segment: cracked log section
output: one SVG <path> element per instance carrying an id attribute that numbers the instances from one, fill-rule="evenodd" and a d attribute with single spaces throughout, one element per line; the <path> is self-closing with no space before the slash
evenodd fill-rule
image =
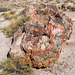
<path id="1" fill-rule="evenodd" d="M 58 59 L 61 51 L 61 47 L 66 40 L 70 38 L 72 31 L 72 23 L 70 19 L 66 15 L 61 12 L 60 13 L 55 5 L 38 5 L 40 6 L 36 5 L 37 6 L 33 5 L 29 6 L 31 7 L 26 7 L 23 12 L 25 16 L 30 16 L 30 19 L 24 23 L 24 25 L 18 29 L 18 30 L 14 35 L 12 44 L 11 48 L 9 52 L 10 56 L 17 56 L 21 54 L 26 56 L 26 59 L 27 63 L 32 63 L 34 67 L 46 67 L 48 66 L 53 62 Z"/>

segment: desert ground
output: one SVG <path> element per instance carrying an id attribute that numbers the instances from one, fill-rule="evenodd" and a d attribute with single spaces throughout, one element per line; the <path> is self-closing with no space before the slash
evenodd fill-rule
<path id="1" fill-rule="evenodd" d="M 63 12 L 70 17 L 72 19 L 73 23 L 73 32 L 70 39 L 66 41 L 62 48 L 62 50 L 59 58 L 56 62 L 52 63 L 49 67 L 45 68 L 38 69 L 34 69 L 35 73 L 34 75 L 75 75 L 75 12 Z M 7 58 L 7 54 L 10 49 L 11 43 L 11 38 L 7 38 L 5 34 L 0 30 L 0 61 L 1 61 Z M 4 27 L 9 24 L 11 23 L 8 21 L 4 21 L 1 17 L 0 21 L 1 19 L 0 26 L 0 27 Z"/>

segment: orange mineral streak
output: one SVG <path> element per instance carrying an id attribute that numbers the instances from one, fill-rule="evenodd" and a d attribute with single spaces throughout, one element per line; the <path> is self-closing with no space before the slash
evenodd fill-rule
<path id="1" fill-rule="evenodd" d="M 49 51 L 53 51 L 51 50 L 54 49 L 54 44 L 55 46 L 54 40 L 56 36 L 57 32 L 56 34 L 57 31 L 62 34 L 61 41 L 62 42 L 61 47 L 66 40 L 67 39 L 71 36 L 72 30 L 72 21 L 68 18 L 69 17 L 64 14 L 60 12 L 60 13 L 68 19 L 70 31 L 67 36 L 67 38 L 66 38 L 64 30 L 64 27 L 62 26 L 57 25 L 59 26 L 57 26 L 53 24 L 49 21 L 49 25 L 47 26 L 45 27 L 47 28 L 40 29 L 36 28 L 31 30 L 31 32 L 35 31 L 39 33 L 43 33 L 47 34 L 47 36 L 51 39 L 49 39 L 51 42 L 50 46 L 47 48 L 46 49 L 46 50 L 39 49 L 41 50 L 37 51 L 37 48 L 33 48 L 32 50 L 28 49 L 30 50 L 27 50 L 26 57 L 27 63 L 31 63 L 35 66 L 33 67 L 40 67 L 38 68 L 43 67 L 47 67 L 48 66 L 53 62 L 58 59 L 61 52 L 61 50 L 62 49 L 58 48 L 56 57 L 54 57 L 50 59 L 45 61 L 40 61 L 41 62 L 33 60 L 36 59 L 33 57 L 35 57 L 39 60 L 39 59 L 41 56 L 42 55 L 43 55 Z M 34 7 L 30 7 L 29 9 L 28 16 L 31 16 L 30 20 L 25 23 L 30 24 L 34 22 L 38 22 L 39 23 L 41 27 L 44 27 L 44 23 L 43 22 L 39 20 L 40 16 L 41 15 L 37 14 L 36 9 L 38 8 Z M 50 12 L 49 17 L 52 15 L 52 16 L 56 16 L 58 14 L 54 14 L 55 12 L 50 8 L 44 8 L 46 9 L 42 9 L 42 11 L 48 11 L 49 14 Z M 40 40 L 42 38 L 42 34 L 40 34 L 39 36 Z M 31 41 L 32 45 L 34 43 L 34 39 L 32 39 Z M 44 42 L 42 42 L 41 44 L 42 46 Z M 53 20 L 52 17 L 51 20 Z"/>
<path id="2" fill-rule="evenodd" d="M 31 17 L 30 21 L 29 21 L 25 23 L 30 24 L 32 22 L 39 22 L 42 27 L 45 25 L 39 20 L 39 16 L 40 17 L 36 12 L 35 9 L 37 8 L 34 7 L 32 7 L 29 9 L 28 16 L 31 16 Z M 32 15 L 30 15 L 30 14 L 31 14 Z"/>

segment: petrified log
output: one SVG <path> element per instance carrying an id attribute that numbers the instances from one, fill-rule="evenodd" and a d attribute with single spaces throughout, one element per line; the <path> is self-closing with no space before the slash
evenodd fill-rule
<path id="1" fill-rule="evenodd" d="M 61 47 L 66 40 L 71 36 L 72 30 L 72 23 L 70 19 L 66 15 L 61 12 L 60 13 L 55 5 L 45 5 L 43 6 L 33 5 L 29 7 L 26 7 L 25 10 L 24 15 L 26 16 L 30 16 L 30 20 L 25 22 L 23 26 L 20 28 L 19 29 L 14 35 L 12 46 L 10 51 L 9 54 L 12 55 L 16 56 L 22 54 L 26 56 L 26 60 L 28 63 L 32 63 L 34 67 L 46 67 L 48 66 L 53 62 L 59 58 L 59 55 L 61 51 Z"/>

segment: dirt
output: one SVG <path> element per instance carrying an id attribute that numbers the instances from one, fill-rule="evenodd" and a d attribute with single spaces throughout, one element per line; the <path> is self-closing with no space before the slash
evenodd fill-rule
<path id="1" fill-rule="evenodd" d="M 7 54 L 10 48 L 11 42 L 11 38 L 7 38 L 5 34 L 0 30 L 0 61 L 1 61 L 7 58 Z M 4 27 L 9 25 L 10 23 L 10 21 L 6 20 L 4 20 L 1 16 L 0 18 L 0 28 L 4 28 Z"/>
<path id="2" fill-rule="evenodd" d="M 7 58 L 7 54 L 10 48 L 11 43 L 11 39 L 10 38 L 6 38 L 6 34 L 5 36 L 1 31 L 0 34 L 0 61 L 3 60 Z"/>

